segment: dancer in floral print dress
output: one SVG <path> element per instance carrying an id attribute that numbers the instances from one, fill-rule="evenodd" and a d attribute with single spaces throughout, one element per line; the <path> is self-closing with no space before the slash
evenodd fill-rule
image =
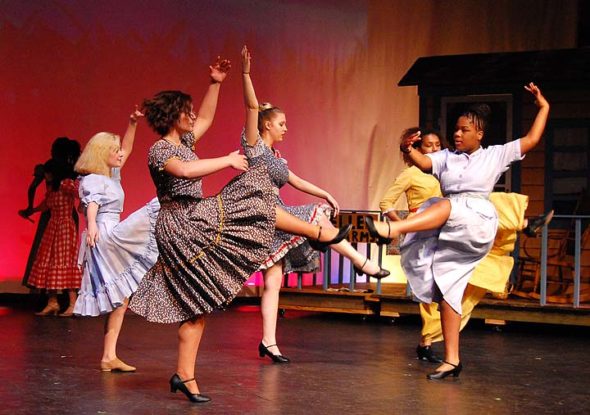
<path id="1" fill-rule="evenodd" d="M 221 82 L 225 79 L 230 63 L 219 58 L 210 68 L 211 82 L 197 114 L 193 112 L 192 97 L 180 91 L 163 91 L 144 101 L 142 108 L 149 124 L 160 137 L 149 151 L 148 165 L 162 207 L 155 227 L 159 253 L 158 261 L 143 279 L 130 304 L 130 308 L 150 321 L 164 323 L 180 323 L 177 370 L 170 380 L 171 392 L 179 390 L 191 401 L 197 403 L 207 402 L 211 398 L 200 393 L 195 377 L 195 364 L 205 322 L 204 316 L 217 308 L 225 306 L 237 295 L 243 284 L 268 255 L 276 226 L 288 231 L 321 241 L 320 246 L 336 243 L 345 238 L 350 229 L 324 229 L 304 222 L 275 207 L 273 190 L 264 166 L 249 169 L 246 157 L 235 152 L 223 157 L 200 160 L 194 152 L 195 145 L 213 121 Z M 215 196 L 203 198 L 201 178 L 228 167 L 246 172 L 233 179 Z"/>

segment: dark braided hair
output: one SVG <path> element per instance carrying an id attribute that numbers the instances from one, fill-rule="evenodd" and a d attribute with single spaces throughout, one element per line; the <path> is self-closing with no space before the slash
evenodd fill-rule
<path id="1" fill-rule="evenodd" d="M 480 103 L 469 106 L 466 110 L 461 113 L 460 116 L 464 116 L 468 118 L 470 122 L 474 125 L 477 131 L 481 131 L 485 133 L 490 118 L 491 112 L 489 105 Z"/>
<path id="2" fill-rule="evenodd" d="M 162 91 L 156 94 L 153 98 L 144 100 L 141 107 L 142 112 L 144 112 L 146 120 L 152 129 L 160 135 L 163 136 L 167 134 L 178 119 L 179 119 L 182 112 L 191 112 L 192 97 L 189 95 L 180 91 L 171 90 L 169 91 Z"/>

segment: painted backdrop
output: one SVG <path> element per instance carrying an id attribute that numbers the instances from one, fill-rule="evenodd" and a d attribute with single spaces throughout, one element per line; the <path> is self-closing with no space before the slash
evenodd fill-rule
<path id="1" fill-rule="evenodd" d="M 124 132 L 128 116 L 135 104 L 161 89 L 181 89 L 192 94 L 197 104 L 207 85 L 207 66 L 219 54 L 234 61 L 232 72 L 223 85 L 215 123 L 196 149 L 200 157 L 218 157 L 238 148 L 243 119 L 239 59 L 240 46 L 247 43 L 253 54 L 252 76 L 260 100 L 274 103 L 286 111 L 289 130 L 281 151 L 297 174 L 329 190 L 344 208 L 377 208 L 382 192 L 402 167 L 396 143 L 400 130 L 417 122 L 418 114 L 416 88 L 397 88 L 397 82 L 419 56 L 564 48 L 575 47 L 577 1 L 569 0 L 557 2 L 536 0 L 392 1 L 350 0 L 210 0 L 128 1 L 0 0 L 0 168 L 0 281 L 20 281 L 36 225 L 17 217 L 17 210 L 25 207 L 27 187 L 35 164 L 47 161 L 52 140 L 63 134 L 84 144 L 96 131 Z M 127 215 L 155 194 L 146 167 L 146 151 L 156 138 L 146 125 L 139 126 L 135 149 L 123 172 Z M 216 191 L 235 174 L 229 171 L 205 178 L 205 191 L 210 194 Z M 286 189 L 284 198 L 289 202 L 309 202 L 312 198 Z M 44 191 L 40 186 L 36 200 L 41 201 Z"/>

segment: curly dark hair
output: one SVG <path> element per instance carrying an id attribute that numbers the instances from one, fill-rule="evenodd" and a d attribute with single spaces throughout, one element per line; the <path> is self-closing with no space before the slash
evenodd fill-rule
<path id="1" fill-rule="evenodd" d="M 191 112 L 192 97 L 189 95 L 180 91 L 172 90 L 158 92 L 153 98 L 144 100 L 140 108 L 144 113 L 147 121 L 151 128 L 161 136 L 167 135 L 175 122 L 179 119 L 182 112 Z"/>
<path id="2" fill-rule="evenodd" d="M 459 115 L 467 117 L 471 121 L 478 131 L 481 131 L 485 133 L 486 128 L 489 122 L 490 117 L 491 113 L 491 109 L 489 105 L 485 104 L 475 104 L 470 106 L 464 111 Z"/>
<path id="3" fill-rule="evenodd" d="M 442 150 L 448 147 L 448 144 L 445 138 L 441 136 L 441 135 L 437 130 L 429 128 L 420 128 L 421 133 L 421 137 L 424 137 L 428 135 L 432 135 L 436 136 L 439 140 L 441 146 L 441 150 Z M 421 139 L 412 145 L 416 148 L 420 147 L 421 143 Z M 417 146 L 415 145 L 418 144 Z"/>

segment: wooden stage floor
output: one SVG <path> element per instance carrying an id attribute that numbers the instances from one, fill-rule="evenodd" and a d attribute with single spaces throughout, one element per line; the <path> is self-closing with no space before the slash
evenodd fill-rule
<path id="1" fill-rule="evenodd" d="M 368 315 L 392 318 L 408 315 L 419 315 L 418 304 L 406 295 L 406 284 L 383 284 L 382 294 L 376 294 L 376 284 L 356 284 L 354 292 L 349 291 L 347 286 L 332 286 L 326 291 L 316 286 L 305 286 L 301 289 L 293 288 L 285 288 L 281 289 L 280 307 L 285 310 L 298 310 Z M 485 297 L 474 310 L 472 318 L 486 320 L 493 324 L 502 324 L 506 322 L 522 322 L 590 326 L 590 304 L 583 304 L 578 310 L 567 304 L 551 304 L 541 307 L 538 299 L 528 299 L 510 295 L 505 299 L 497 299 L 490 296 Z"/>
<path id="2" fill-rule="evenodd" d="M 267 415 L 354 414 L 587 414 L 590 407 L 588 351 L 590 329 L 516 323 L 498 331 L 476 321 L 466 328 L 461 337 L 464 371 L 457 380 L 429 381 L 424 377 L 436 366 L 416 360 L 414 351 L 419 335 L 419 319 L 411 316 L 388 325 L 384 320 L 351 315 L 289 311 L 279 321 L 279 340 L 282 352 L 293 360 L 289 365 L 276 365 L 257 356 L 261 325 L 258 306 L 237 303 L 227 311 L 214 313 L 208 320 L 198 360 L 197 377 L 202 391 L 214 399 L 203 405 L 190 404 L 182 395 L 169 393 L 168 381 L 175 368 L 177 326 L 152 324 L 131 313 L 126 317 L 117 352 L 121 358 L 138 367 L 137 372 L 128 374 L 102 373 L 98 369 L 101 352 L 103 318 L 79 318 L 35 317 L 31 306 L 0 303 L 1 342 L 0 347 L 0 414 L 263 414 Z M 443 346 L 436 344 L 439 353 Z"/>

